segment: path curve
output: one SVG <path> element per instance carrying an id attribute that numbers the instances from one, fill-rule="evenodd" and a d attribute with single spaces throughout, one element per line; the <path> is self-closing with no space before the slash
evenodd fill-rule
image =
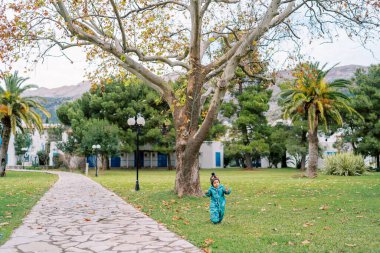
<path id="1" fill-rule="evenodd" d="M 141 253 L 160 252 L 192 252 L 202 252 L 193 245 L 165 228 L 154 220 L 132 207 L 114 193 L 106 189 L 99 184 L 82 175 L 65 172 L 48 172 L 59 175 L 59 179 L 32 209 L 30 214 L 24 218 L 23 223 L 19 228 L 15 230 L 8 241 L 0 247 L 0 253 L 59 253 L 63 252 L 72 253 L 106 253 L 137 252 Z"/>

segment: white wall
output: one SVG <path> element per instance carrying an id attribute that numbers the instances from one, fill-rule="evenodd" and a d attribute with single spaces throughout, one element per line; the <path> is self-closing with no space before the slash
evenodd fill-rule
<path id="1" fill-rule="evenodd" d="M 200 152 L 199 157 L 200 168 L 218 168 L 216 165 L 216 152 L 220 152 L 220 165 L 219 169 L 224 167 L 224 149 L 223 144 L 222 142 L 214 141 L 206 141 L 204 142 L 203 142 L 200 148 Z"/>

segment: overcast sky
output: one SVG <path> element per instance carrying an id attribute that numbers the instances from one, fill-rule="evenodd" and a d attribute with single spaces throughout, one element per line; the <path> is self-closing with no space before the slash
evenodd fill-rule
<path id="1" fill-rule="evenodd" d="M 327 63 L 331 66 L 339 62 L 339 66 L 354 64 L 367 66 L 371 64 L 380 64 L 380 42 L 366 45 L 372 52 L 362 47 L 359 43 L 353 42 L 347 38 L 340 38 L 339 40 L 333 43 L 326 44 L 314 43 L 304 48 L 303 52 L 309 59 L 323 63 Z M 57 58 L 55 57 L 47 58 L 43 64 L 37 64 L 34 69 L 34 70 L 28 73 L 22 73 L 22 76 L 26 77 L 30 77 L 29 83 L 37 84 L 37 86 L 51 88 L 67 85 L 75 85 L 85 80 L 85 71 L 86 65 L 84 54 L 78 49 L 70 49 L 70 51 L 65 51 L 75 63 L 71 63 L 64 57 Z M 13 68 L 22 72 L 24 69 L 24 64 L 21 62 Z"/>

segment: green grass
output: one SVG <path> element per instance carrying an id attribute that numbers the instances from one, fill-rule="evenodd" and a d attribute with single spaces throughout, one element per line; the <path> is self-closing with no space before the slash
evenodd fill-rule
<path id="1" fill-rule="evenodd" d="M 14 229 L 18 227 L 21 223 L 23 218 L 29 213 L 31 209 L 41 197 L 54 183 L 57 180 L 57 176 L 43 173 L 21 172 L 7 171 L 6 177 L 0 178 L 0 245 L 4 243 L 9 237 Z"/>
<path id="2" fill-rule="evenodd" d="M 94 179 L 113 191 L 130 203 L 199 247 L 210 249 L 214 252 L 380 252 L 380 173 L 357 177 L 342 177 L 321 175 L 315 179 L 300 178 L 294 177 L 300 173 L 293 169 L 269 169 L 250 171 L 235 169 L 216 170 L 222 184 L 231 187 L 232 193 L 227 198 L 226 216 L 221 225 L 210 224 L 208 211 L 209 199 L 185 197 L 180 199 L 172 193 L 175 171 L 142 170 L 140 174 L 140 192 L 134 192 L 135 172 L 130 170 L 121 170 L 101 172 L 100 176 Z M 201 170 L 201 178 L 203 190 L 208 190 L 210 170 Z"/>

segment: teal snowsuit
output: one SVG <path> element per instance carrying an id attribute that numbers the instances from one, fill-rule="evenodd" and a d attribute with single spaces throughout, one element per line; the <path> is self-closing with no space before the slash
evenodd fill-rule
<path id="1" fill-rule="evenodd" d="M 225 194 L 229 195 L 231 193 L 231 189 L 227 192 L 224 186 L 220 184 L 218 188 L 216 188 L 212 186 L 211 185 L 208 191 L 205 195 L 208 197 L 211 197 L 210 208 L 210 220 L 215 224 L 220 223 L 223 219 L 225 210 L 226 200 L 224 196 Z"/>

